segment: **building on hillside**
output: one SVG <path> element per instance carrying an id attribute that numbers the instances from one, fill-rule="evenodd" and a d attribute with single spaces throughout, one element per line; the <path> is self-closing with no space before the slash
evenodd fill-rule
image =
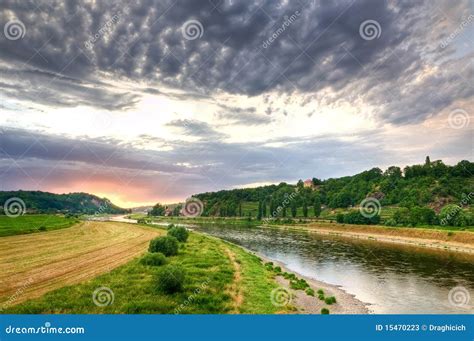
<path id="1" fill-rule="evenodd" d="M 313 181 L 310 179 L 308 179 L 304 181 L 304 187 L 313 188 L 314 186 Z"/>

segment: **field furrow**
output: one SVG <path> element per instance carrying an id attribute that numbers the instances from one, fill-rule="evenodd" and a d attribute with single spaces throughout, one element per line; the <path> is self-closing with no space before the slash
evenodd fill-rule
<path id="1" fill-rule="evenodd" d="M 144 252 L 147 248 L 149 240 L 160 234 L 161 231 L 130 224 L 111 222 L 85 222 L 67 229 L 37 234 L 13 236 L 0 238 L 0 302 L 9 305 L 17 304 L 31 298 L 38 297 L 49 291 L 68 285 L 75 284 L 97 276 L 121 265 Z"/>

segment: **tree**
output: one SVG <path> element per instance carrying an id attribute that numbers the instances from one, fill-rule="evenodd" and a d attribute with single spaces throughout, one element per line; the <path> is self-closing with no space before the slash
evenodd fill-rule
<path id="1" fill-rule="evenodd" d="M 242 217 L 242 202 L 240 202 L 239 205 L 239 217 Z"/>
<path id="2" fill-rule="evenodd" d="M 286 208 L 287 210 L 286 206 L 283 206 L 282 215 L 283 218 L 287 217 L 286 216 Z"/>
<path id="3" fill-rule="evenodd" d="M 267 209 L 266 200 L 263 200 L 262 203 L 262 215 L 263 217 L 267 217 Z"/>
<path id="4" fill-rule="evenodd" d="M 291 214 L 293 218 L 295 218 L 297 214 L 297 206 L 295 200 L 293 200 L 291 204 Z"/>
<path id="5" fill-rule="evenodd" d="M 314 215 L 315 217 L 319 217 L 321 213 L 321 200 L 319 196 L 316 196 L 314 200 L 313 206 L 314 210 Z"/>
<path id="6" fill-rule="evenodd" d="M 303 203 L 303 215 L 306 219 L 308 216 L 308 209 L 306 200 L 304 200 Z"/>
<path id="7" fill-rule="evenodd" d="M 276 207 L 275 206 L 275 202 L 272 197 L 271 199 L 270 197 L 270 210 L 269 215 L 272 216 L 274 215 Z"/>
<path id="8" fill-rule="evenodd" d="M 262 218 L 262 203 L 263 202 L 259 201 L 258 205 L 257 220 L 261 220 Z"/>
<path id="9" fill-rule="evenodd" d="M 297 183 L 297 187 L 300 189 L 304 188 L 304 182 L 300 179 Z"/>
<path id="10" fill-rule="evenodd" d="M 165 212 L 165 206 L 164 206 L 159 203 L 157 203 L 148 214 L 148 215 L 153 216 L 163 216 Z"/>
<path id="11" fill-rule="evenodd" d="M 182 205 L 180 204 L 179 204 L 175 206 L 172 212 L 172 215 L 175 216 L 179 216 L 182 209 Z"/>
<path id="12" fill-rule="evenodd" d="M 460 206 L 454 204 L 450 204 L 443 207 L 440 212 L 439 217 L 441 225 L 458 226 L 465 226 L 467 222 L 465 214 Z"/>
<path id="13" fill-rule="evenodd" d="M 428 166 L 429 167 L 431 163 L 430 161 L 430 157 L 428 156 L 426 156 L 425 162 L 425 166 Z"/>
<path id="14" fill-rule="evenodd" d="M 319 179 L 315 177 L 313 177 L 312 180 L 313 185 L 316 186 L 323 184 L 321 183 L 323 182 Z"/>

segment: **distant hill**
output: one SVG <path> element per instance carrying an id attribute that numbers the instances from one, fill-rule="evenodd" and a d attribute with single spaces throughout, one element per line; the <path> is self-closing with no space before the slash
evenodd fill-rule
<path id="1" fill-rule="evenodd" d="M 260 217 L 291 217 L 290 212 L 285 212 L 292 209 L 296 212 L 296 216 L 313 216 L 313 209 L 307 209 L 316 203 L 322 206 L 324 213 L 335 212 L 341 209 L 357 208 L 365 198 L 375 198 L 382 207 L 405 208 L 392 224 L 408 224 L 402 216 L 423 214 L 432 217 L 439 214 L 443 208 L 450 204 L 460 205 L 462 209 L 470 211 L 474 200 L 474 163 L 464 160 L 453 166 L 446 165 L 440 160 L 431 162 L 428 156 L 424 164 L 409 166 L 402 169 L 393 165 L 384 171 L 379 168 L 374 168 L 352 176 L 322 180 L 314 178 L 304 181 L 300 180 L 296 185 L 284 183 L 254 188 L 246 188 L 196 194 L 195 197 L 199 198 L 204 204 L 204 216 L 244 216 L 251 214 L 254 218 L 258 213 Z M 414 225 L 418 223 L 437 224 L 436 219 L 421 219 L 413 217 L 410 224 Z M 276 214 L 272 214 L 279 206 L 283 207 Z M 391 214 L 381 218 L 392 219 Z M 384 208 L 383 213 L 390 212 Z"/>
<path id="2" fill-rule="evenodd" d="M 22 200 L 26 209 L 26 213 L 60 213 L 83 214 L 117 214 L 128 213 L 129 210 L 121 208 L 113 204 L 106 198 L 100 198 L 94 195 L 82 193 L 57 194 L 39 191 L 2 191 L 0 194 L 0 204 L 2 207 L 0 214 L 4 214 L 3 204 L 12 198 L 18 198 Z"/>

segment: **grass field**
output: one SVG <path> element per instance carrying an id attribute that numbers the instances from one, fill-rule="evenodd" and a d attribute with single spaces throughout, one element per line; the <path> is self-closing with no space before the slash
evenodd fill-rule
<path id="1" fill-rule="evenodd" d="M 38 297 L 49 291 L 65 286 L 82 282 L 109 271 L 129 261 L 144 252 L 147 248 L 149 240 L 160 234 L 158 230 L 121 223 L 109 223 L 85 222 L 67 229 L 63 229 L 44 233 L 3 237 L 0 240 L 0 307 L 5 307 L 34 297 Z"/>
<path id="2" fill-rule="evenodd" d="M 24 215 L 16 217 L 0 216 L 0 237 L 23 234 L 48 231 L 60 229 L 69 227 L 79 222 L 76 218 L 68 218 L 58 215 Z"/>
<path id="3" fill-rule="evenodd" d="M 187 244 L 181 244 L 178 256 L 168 257 L 169 264 L 178 264 L 186 270 L 186 278 L 183 291 L 175 294 L 165 294 L 157 290 L 154 278 L 160 268 L 142 265 L 138 258 L 109 272 L 84 283 L 61 288 L 48 293 L 40 298 L 34 299 L 6 309 L 5 313 L 166 313 L 170 314 L 177 313 L 186 314 L 195 313 L 274 313 L 278 310 L 284 312 L 284 308 L 277 308 L 271 304 L 270 291 L 277 286 L 271 272 L 266 269 L 258 258 L 233 245 L 220 240 L 198 234 L 192 232 Z M 92 297 L 94 291 L 102 286 L 112 289 L 114 299 L 113 304 L 101 307 L 94 304 Z M 161 234 L 165 230 L 157 229 Z"/>

